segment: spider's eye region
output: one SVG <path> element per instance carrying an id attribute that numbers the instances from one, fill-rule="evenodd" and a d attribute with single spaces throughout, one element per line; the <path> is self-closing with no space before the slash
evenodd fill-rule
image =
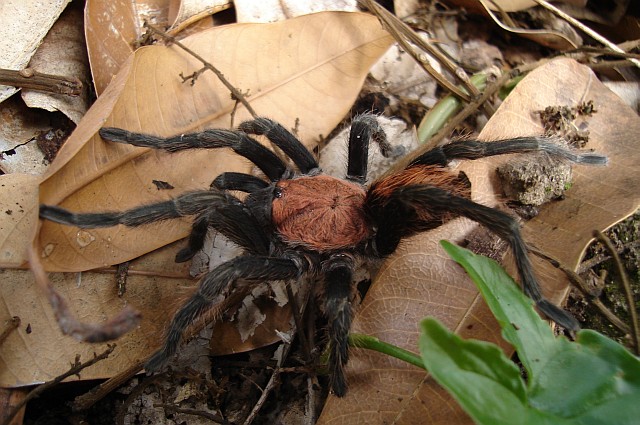
<path id="1" fill-rule="evenodd" d="M 284 194 L 283 191 L 283 189 L 279 187 L 275 187 L 273 194 L 274 194 L 274 198 L 282 198 Z"/>

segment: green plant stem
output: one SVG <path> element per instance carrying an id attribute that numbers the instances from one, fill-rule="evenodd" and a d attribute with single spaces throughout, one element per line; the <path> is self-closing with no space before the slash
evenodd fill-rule
<path id="1" fill-rule="evenodd" d="M 349 335 L 349 340 L 350 346 L 358 348 L 363 348 L 379 352 L 390 356 L 416 366 L 422 369 L 426 370 L 423 362 L 420 356 L 412 352 L 388 343 L 382 341 L 378 338 L 372 336 L 361 334 L 353 333 Z"/>
<path id="2" fill-rule="evenodd" d="M 462 108 L 462 101 L 454 95 L 448 95 L 438 102 L 423 118 L 417 130 L 419 143 L 424 143 L 430 140 L 432 136 L 438 132 L 452 116 Z M 471 75 L 470 81 L 477 89 L 481 91 L 485 89 L 487 84 L 487 74 L 483 73 Z M 466 93 L 468 93 L 465 88 L 460 88 Z"/>

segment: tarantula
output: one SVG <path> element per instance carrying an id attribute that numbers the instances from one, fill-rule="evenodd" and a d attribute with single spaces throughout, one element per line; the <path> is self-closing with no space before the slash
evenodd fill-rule
<path id="1" fill-rule="evenodd" d="M 371 141 L 376 142 L 385 156 L 394 151 L 374 115 L 362 115 L 355 118 L 350 131 L 346 179 L 324 175 L 313 155 L 283 126 L 264 117 L 242 123 L 237 130 L 214 129 L 165 139 L 115 128 L 100 129 L 100 136 L 109 141 L 167 150 L 171 152 L 197 148 L 230 148 L 259 167 L 267 179 L 241 173 L 225 172 L 215 179 L 210 190 L 188 192 L 168 201 L 138 207 L 123 212 L 73 213 L 55 206 L 41 205 L 39 217 L 62 224 L 91 228 L 119 225 L 134 226 L 185 216 L 196 216 L 187 246 L 176 255 L 176 262 L 188 261 L 202 248 L 207 230 L 212 227 L 244 249 L 244 254 L 217 267 L 202 278 L 197 291 L 176 313 L 167 331 L 163 346 L 146 362 L 147 372 L 159 371 L 177 351 L 186 328 L 223 295 L 242 282 L 256 285 L 266 281 L 299 279 L 306 274 L 323 277 L 322 311 L 328 322 L 330 389 L 339 397 L 347 392 L 344 367 L 348 360 L 348 336 L 353 316 L 354 287 L 352 277 L 356 260 L 381 259 L 393 253 L 403 238 L 435 228 L 458 216 L 467 217 L 487 227 L 509 243 L 514 253 L 523 288 L 545 315 L 567 329 L 575 330 L 580 326 L 572 316 L 543 297 L 533 271 L 517 221 L 506 213 L 471 201 L 470 183 L 464 173 L 454 173 L 445 167 L 453 159 L 475 159 L 495 155 L 541 151 L 576 163 L 603 164 L 607 158 L 594 154 L 576 154 L 543 137 L 526 137 L 488 142 L 465 140 L 441 146 L 417 155 L 403 169 L 380 178 L 366 187 L 368 149 Z M 297 170 L 290 168 L 277 156 L 249 135 L 264 135 L 291 159 Z M 247 192 L 246 200 L 242 201 L 231 194 L 231 190 Z"/>

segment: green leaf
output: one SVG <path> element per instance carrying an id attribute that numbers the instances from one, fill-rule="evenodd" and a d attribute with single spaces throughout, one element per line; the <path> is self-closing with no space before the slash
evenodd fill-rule
<path id="1" fill-rule="evenodd" d="M 525 385 L 521 377 L 519 368 L 507 358 L 500 348 L 484 341 L 464 340 L 446 329 L 440 322 L 432 318 L 426 318 L 421 322 L 420 351 L 425 365 L 436 381 L 450 392 L 463 408 L 477 423 L 490 425 L 499 424 L 562 424 L 567 423 L 560 418 L 531 408 L 526 401 Z"/>
<path id="2" fill-rule="evenodd" d="M 518 353 L 521 361 L 530 376 L 534 375 L 544 367 L 562 343 L 557 340 L 547 323 L 543 321 L 533 307 L 533 301 L 524 294 L 519 287 L 498 263 L 488 258 L 477 255 L 465 249 L 446 241 L 441 241 L 442 246 L 449 255 L 464 268 L 476 285 L 501 326 L 503 338 L 514 346 Z"/>
<path id="3" fill-rule="evenodd" d="M 500 348 L 493 344 L 484 341 L 470 340 L 464 340 L 447 329 L 438 320 L 431 318 L 425 318 L 421 324 L 422 335 L 420 339 L 419 346 L 423 361 L 426 367 L 434 376 L 438 374 L 446 375 L 454 369 L 460 373 L 462 387 L 470 388 L 468 378 L 485 380 L 485 378 L 512 394 L 522 403 L 526 399 L 524 382 L 521 377 L 520 370 L 504 353 Z"/>
<path id="4" fill-rule="evenodd" d="M 444 249 L 465 268 L 478 287 L 503 329 L 503 336 L 514 345 L 528 372 L 529 382 L 526 388 L 526 405 L 513 407 L 522 413 L 527 420 L 561 422 L 576 424 L 630 424 L 638 423 L 640 415 L 640 360 L 616 342 L 594 331 L 584 330 L 578 332 L 576 342 L 572 343 L 561 337 L 554 337 L 548 326 L 533 310 L 532 303 L 495 262 L 443 241 Z M 480 423 L 491 424 L 478 415 L 479 406 L 468 406 L 474 399 L 461 400 L 474 389 L 459 390 L 455 385 L 441 383 L 455 394 L 463 407 Z M 513 403 L 502 390 L 487 386 L 498 397 L 508 403 Z M 469 379 L 469 384 L 478 390 L 482 389 L 481 382 Z M 448 371 L 452 376 L 463 372 L 469 378 L 470 372 L 461 368 L 458 372 Z M 477 372 L 485 373 L 483 365 Z M 460 356 L 459 352 L 450 361 Z M 426 351 L 426 355 L 435 355 Z"/>
<path id="5" fill-rule="evenodd" d="M 538 375 L 532 377 L 529 394 L 531 404 L 539 409 L 560 414 L 565 417 L 573 418 L 577 423 L 588 424 L 603 423 L 599 420 L 607 417 L 607 423 L 626 424 L 637 423 L 640 419 L 640 375 L 640 360 L 616 342 L 594 331 L 584 329 L 578 333 L 577 341 L 559 352 Z M 636 401 L 625 406 L 619 403 L 623 399 Z"/>

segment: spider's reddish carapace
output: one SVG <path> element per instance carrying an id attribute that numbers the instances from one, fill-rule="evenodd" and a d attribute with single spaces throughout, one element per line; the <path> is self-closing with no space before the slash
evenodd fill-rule
<path id="1" fill-rule="evenodd" d="M 202 248 L 208 228 L 214 228 L 244 249 L 244 253 L 210 271 L 201 279 L 198 290 L 179 310 L 172 320 L 163 345 L 145 364 L 147 371 L 159 371 L 177 353 L 185 329 L 217 300 L 240 283 L 257 285 L 266 281 L 299 279 L 308 273 L 322 278 L 321 310 L 328 321 L 330 385 L 333 393 L 341 397 L 348 391 L 343 368 L 348 360 L 348 337 L 353 315 L 354 286 L 351 279 L 357 261 L 383 258 L 394 252 L 403 238 L 437 227 L 457 216 L 467 217 L 487 227 L 509 243 L 514 253 L 523 288 L 545 315 L 567 329 L 576 331 L 578 324 L 573 317 L 544 298 L 533 272 L 517 221 L 507 214 L 471 201 L 469 181 L 463 173 L 454 173 L 446 168 L 452 159 L 476 159 L 494 155 L 543 151 L 572 162 L 586 164 L 606 164 L 606 157 L 589 153 L 577 154 L 544 137 L 526 137 L 488 142 L 468 140 L 448 144 L 416 155 L 404 168 L 383 177 L 366 186 L 368 149 L 371 141 L 375 141 L 385 156 L 394 151 L 374 115 L 362 115 L 354 119 L 350 133 L 346 177 L 342 179 L 323 174 L 313 155 L 284 127 L 264 117 L 242 123 L 237 130 L 214 129 L 165 139 L 115 128 L 103 128 L 99 134 L 106 140 L 173 152 L 197 148 L 230 148 L 260 168 L 266 179 L 246 174 L 226 172 L 216 178 L 211 189 L 185 193 L 169 201 L 143 206 L 122 212 L 73 213 L 54 206 L 41 205 L 40 217 L 54 222 L 86 228 L 104 227 L 117 225 L 138 226 L 157 221 L 187 216 L 196 216 L 187 246 L 177 254 L 176 262 L 190 260 Z M 264 135 L 287 155 L 295 165 L 294 170 L 250 135 Z M 248 194 L 243 202 L 229 192 L 242 191 Z"/>

